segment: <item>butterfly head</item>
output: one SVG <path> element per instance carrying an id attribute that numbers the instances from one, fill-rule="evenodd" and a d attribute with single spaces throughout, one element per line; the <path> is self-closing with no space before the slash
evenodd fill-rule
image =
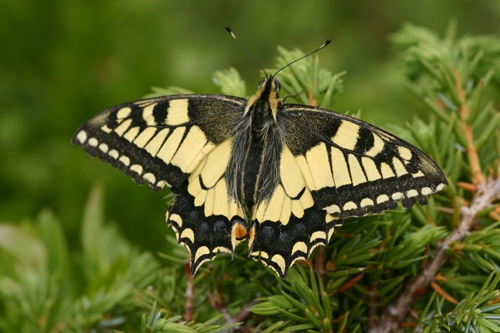
<path id="1" fill-rule="evenodd" d="M 244 113 L 251 112 L 254 116 L 266 118 L 270 116 L 276 121 L 276 117 L 280 108 L 282 104 L 282 101 L 279 97 L 279 92 L 281 88 L 280 82 L 273 76 L 269 76 L 261 80 L 259 84 L 258 88 L 255 94 L 248 99 L 246 108 Z"/>
<path id="2" fill-rule="evenodd" d="M 270 99 L 279 99 L 279 92 L 281 88 L 281 84 L 280 83 L 274 76 L 271 76 L 263 79 L 259 82 L 258 91 L 257 93 L 261 92 L 261 97 L 269 100 Z"/>

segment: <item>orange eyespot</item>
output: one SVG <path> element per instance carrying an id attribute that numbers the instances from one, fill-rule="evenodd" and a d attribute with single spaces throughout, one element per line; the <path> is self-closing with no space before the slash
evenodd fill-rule
<path id="1" fill-rule="evenodd" d="M 244 226 L 240 224 L 236 224 L 233 228 L 233 233 L 235 237 L 237 240 L 241 240 L 245 238 L 247 234 L 247 230 Z"/>

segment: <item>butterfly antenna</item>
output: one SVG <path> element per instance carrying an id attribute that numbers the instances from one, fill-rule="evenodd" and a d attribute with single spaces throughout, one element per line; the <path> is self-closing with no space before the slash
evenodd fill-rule
<path id="1" fill-rule="evenodd" d="M 332 39 L 327 39 L 324 44 L 323 44 L 320 46 L 315 50 L 293 61 L 284 66 L 274 73 L 273 76 L 274 77 L 281 71 L 286 68 L 298 61 L 303 59 L 317 52 L 322 49 L 329 44 L 330 44 L 331 40 Z"/>
<path id="2" fill-rule="evenodd" d="M 242 45 L 230 28 L 231 27 L 225 26 L 225 28 L 229 33 L 231 36 L 238 44 L 254 61 L 262 70 L 267 78 L 269 77 L 267 73 L 263 67 L 251 53 Z"/>

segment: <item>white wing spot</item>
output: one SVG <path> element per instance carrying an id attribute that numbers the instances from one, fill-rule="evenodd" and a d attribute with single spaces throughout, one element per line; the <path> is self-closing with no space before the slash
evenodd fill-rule
<path id="1" fill-rule="evenodd" d="M 161 188 L 166 187 L 164 186 L 171 187 L 169 183 L 164 180 L 161 180 L 155 185 Z"/>
<path id="2" fill-rule="evenodd" d="M 423 195 L 428 195 L 433 193 L 432 189 L 428 187 L 425 187 L 421 189 L 422 196 Z"/>
<path id="3" fill-rule="evenodd" d="M 360 207 L 362 207 L 373 206 L 374 204 L 373 200 L 369 198 L 365 198 L 363 199 L 362 199 L 360 203 Z"/>
<path id="4" fill-rule="evenodd" d="M 113 149 L 109 151 L 108 154 L 110 156 L 115 159 L 117 159 L 119 156 L 119 154 L 117 150 Z"/>
<path id="5" fill-rule="evenodd" d="M 403 197 L 403 193 L 401 192 L 396 192 L 392 194 L 392 199 L 394 200 L 398 200 L 402 198 Z"/>
<path id="6" fill-rule="evenodd" d="M 142 174 L 143 170 L 143 167 L 142 166 L 138 164 L 135 164 L 131 166 L 130 169 L 131 170 L 139 174 L 139 175 Z"/>
<path id="7" fill-rule="evenodd" d="M 379 195 L 376 200 L 377 204 L 378 204 L 389 201 L 389 197 L 387 195 L 383 194 L 384 195 Z"/>
<path id="8" fill-rule="evenodd" d="M 98 143 L 98 140 L 95 138 L 93 137 L 89 139 L 88 143 L 90 146 L 97 147 Z"/>
<path id="9" fill-rule="evenodd" d="M 78 141 L 82 144 L 87 140 L 87 133 L 83 130 L 79 132 L 76 137 Z"/>
<path id="10" fill-rule="evenodd" d="M 109 149 L 107 144 L 103 143 L 99 145 L 99 148 L 102 152 L 107 153 Z"/>
<path id="11" fill-rule="evenodd" d="M 324 210 L 329 214 L 333 214 L 340 213 L 341 211 L 339 206 L 334 204 L 332 205 L 324 208 Z"/>
<path id="12" fill-rule="evenodd" d="M 418 196 L 418 191 L 414 189 L 410 190 L 406 192 L 406 195 L 409 199 L 410 197 L 414 197 Z"/>
<path id="13" fill-rule="evenodd" d="M 436 192 L 439 191 L 440 191 L 444 188 L 445 184 L 441 184 L 443 183 L 439 184 L 436 188 Z"/>
<path id="14" fill-rule="evenodd" d="M 352 210 L 357 208 L 357 205 L 352 201 L 348 201 L 350 202 L 346 202 L 343 207 L 343 210 Z"/>
<path id="15" fill-rule="evenodd" d="M 123 163 L 124 165 L 128 166 L 130 163 L 130 159 L 126 156 L 121 156 L 119 159 L 119 161 Z"/>
<path id="16" fill-rule="evenodd" d="M 151 173 L 145 173 L 143 176 L 143 178 L 147 181 L 152 184 L 155 184 L 156 182 L 156 177 Z"/>

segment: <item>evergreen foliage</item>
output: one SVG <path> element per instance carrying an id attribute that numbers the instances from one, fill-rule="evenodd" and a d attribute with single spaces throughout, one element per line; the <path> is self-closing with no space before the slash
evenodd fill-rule
<path id="1" fill-rule="evenodd" d="M 60 221 L 51 213 L 44 210 L 33 223 L 28 221 L 17 226 L 0 224 L 0 330 L 7 332 L 129 332 L 388 332 L 405 331 L 442 332 L 500 332 L 500 181 L 499 177 L 500 115 L 493 100 L 498 98 L 498 90 L 487 88 L 500 84 L 500 40 L 494 37 L 468 36 L 457 38 L 453 22 L 444 38 L 429 30 L 408 24 L 391 38 L 400 53 L 409 89 L 426 108 L 426 114 L 415 115 L 413 121 L 405 127 L 391 126 L 391 131 L 429 154 L 443 169 L 450 183 L 444 190 L 429 198 L 429 205 L 348 220 L 337 229 L 327 247 L 317 249 L 311 259 L 291 267 L 286 280 L 281 280 L 262 264 L 246 259 L 247 250 L 244 245 L 237 247 L 233 260 L 227 255 L 218 255 L 214 261 L 203 265 L 195 277 L 189 275 L 188 258 L 185 248 L 178 246 L 173 236 L 167 236 L 171 251 L 155 259 L 151 254 L 138 252 L 121 236 L 119 231 L 103 222 L 102 200 L 99 188 L 94 189 L 86 206 L 82 224 L 81 253 L 70 254 Z M 287 103 L 294 97 L 300 103 L 331 108 L 334 96 L 342 91 L 344 72 L 335 75 L 319 67 L 317 54 L 286 68 L 279 76 L 283 91 L 288 92 Z M 246 88 L 237 71 L 231 69 L 215 73 L 214 80 L 224 94 L 245 96 Z M 279 48 L 278 69 L 299 57 L 303 52 Z M 168 93 L 186 91 L 180 88 L 168 88 Z"/>

